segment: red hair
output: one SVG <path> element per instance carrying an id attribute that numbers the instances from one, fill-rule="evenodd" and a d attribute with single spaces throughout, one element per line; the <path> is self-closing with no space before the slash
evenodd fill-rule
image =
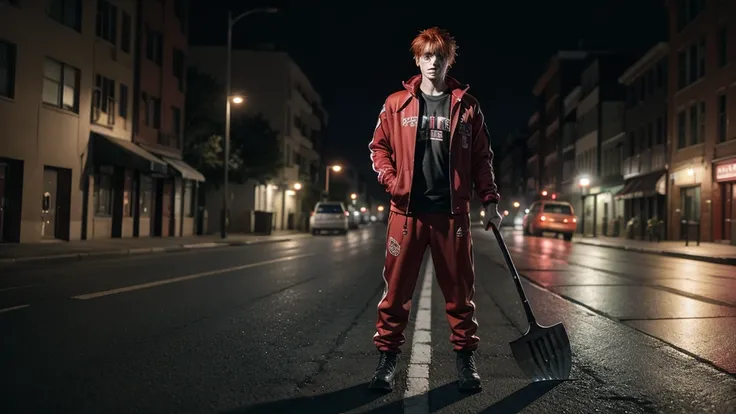
<path id="1" fill-rule="evenodd" d="M 454 39 L 446 30 L 434 27 L 421 31 L 414 39 L 411 44 L 411 51 L 416 59 L 426 53 L 437 54 L 445 58 L 450 66 L 454 63 L 457 49 L 457 45 Z"/>

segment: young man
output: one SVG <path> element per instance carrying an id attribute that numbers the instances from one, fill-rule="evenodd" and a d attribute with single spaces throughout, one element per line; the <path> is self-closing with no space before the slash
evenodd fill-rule
<path id="1" fill-rule="evenodd" d="M 378 307 L 377 330 L 373 340 L 381 355 L 370 386 L 377 389 L 392 390 L 401 345 L 405 343 L 403 332 L 407 325 L 413 295 L 425 250 L 429 245 L 438 283 L 446 300 L 446 313 L 451 331 L 450 339 L 457 354 L 458 384 L 461 390 L 477 390 L 482 387 L 472 354 L 478 348 L 477 323 L 474 317 L 474 274 L 469 212 L 473 188 L 486 208 L 486 231 L 492 222 L 500 226 L 501 216 L 497 210 L 498 194 L 492 165 L 493 155 L 488 132 L 477 100 L 466 92 L 469 87 L 446 75 L 454 61 L 457 47 L 453 38 L 445 31 L 438 28 L 431 28 L 421 32 L 412 42 L 411 50 L 421 73 L 403 83 L 404 89 L 389 96 L 382 109 L 370 144 L 371 158 L 379 181 L 392 196 L 387 235 L 387 251 L 383 276 L 386 286 Z"/>

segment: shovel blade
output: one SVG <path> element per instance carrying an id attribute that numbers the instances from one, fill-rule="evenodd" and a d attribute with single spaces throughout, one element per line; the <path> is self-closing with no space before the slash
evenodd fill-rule
<path id="1" fill-rule="evenodd" d="M 543 327 L 533 322 L 527 332 L 520 338 L 510 343 L 512 353 L 517 363 L 524 373 L 532 378 L 534 382 L 554 380 L 565 380 L 569 379 L 572 363 L 572 354 L 568 336 L 562 322 L 549 327 Z"/>

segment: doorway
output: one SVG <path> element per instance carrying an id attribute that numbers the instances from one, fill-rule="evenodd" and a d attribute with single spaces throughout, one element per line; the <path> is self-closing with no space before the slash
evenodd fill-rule
<path id="1" fill-rule="evenodd" d="M 731 182 L 721 184 L 723 220 L 722 227 L 723 240 L 730 241 L 730 244 L 736 245 L 736 184 Z"/>
<path id="2" fill-rule="evenodd" d="M 42 239 L 51 240 L 56 239 L 69 240 L 70 232 L 70 213 L 71 191 L 71 170 L 48 167 L 44 167 L 42 196 L 41 201 L 41 235 Z"/>

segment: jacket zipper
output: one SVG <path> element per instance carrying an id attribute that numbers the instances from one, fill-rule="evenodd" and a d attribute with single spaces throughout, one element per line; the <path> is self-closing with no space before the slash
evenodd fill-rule
<path id="1" fill-rule="evenodd" d="M 450 212 L 451 216 L 454 212 L 453 195 L 453 186 L 452 163 L 453 158 L 452 155 L 452 148 L 454 133 L 457 127 L 457 124 L 453 129 L 451 126 L 449 148 L 448 155 L 448 176 L 450 195 Z M 453 94 L 451 96 L 453 100 L 457 99 L 457 103 L 453 106 L 451 103 L 450 115 L 449 113 L 451 125 L 454 118 L 454 113 L 457 108 L 457 105 L 459 105 L 459 99 L 455 98 Z"/>
<path id="2" fill-rule="evenodd" d="M 420 113 L 419 108 L 419 101 L 417 97 L 412 98 L 414 101 L 409 105 L 416 104 L 417 121 L 416 126 L 412 129 L 414 129 L 413 140 L 414 138 L 414 152 L 411 158 L 411 168 L 410 173 L 412 178 L 410 181 L 410 187 L 408 192 L 408 196 L 407 205 L 405 209 L 405 222 L 403 226 L 402 232 L 403 236 L 408 234 L 408 217 L 410 213 L 409 208 L 410 208 L 411 196 L 413 184 L 413 178 L 415 164 L 416 148 L 416 137 L 421 120 L 419 118 Z"/>

